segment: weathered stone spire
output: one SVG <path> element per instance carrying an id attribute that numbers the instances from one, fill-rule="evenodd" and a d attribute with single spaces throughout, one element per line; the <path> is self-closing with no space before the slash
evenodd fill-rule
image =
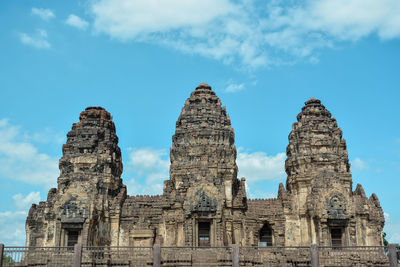
<path id="1" fill-rule="evenodd" d="M 106 194 L 109 189 L 115 189 L 122 185 L 120 177 L 123 168 L 120 149 L 118 145 L 118 138 L 115 130 L 115 126 L 110 113 L 101 107 L 88 107 L 80 115 L 79 122 L 73 124 L 71 131 L 67 135 L 67 142 L 63 147 L 63 156 L 60 160 L 60 176 L 58 180 L 59 190 L 64 190 L 76 181 L 83 182 L 86 180 L 90 183 L 94 183 L 94 189 L 98 190 L 100 194 Z"/>
<path id="2" fill-rule="evenodd" d="M 292 190 L 294 184 L 299 182 L 303 184 L 307 181 L 308 185 L 313 185 L 316 179 L 340 179 L 345 187 L 351 192 L 351 175 L 346 146 L 346 142 L 342 137 L 342 131 L 337 125 L 336 119 L 331 117 L 331 113 L 322 105 L 320 100 L 314 98 L 310 98 L 297 116 L 298 122 L 293 124 L 291 133 L 289 135 L 289 144 L 287 147 L 287 158 L 285 168 L 288 176 L 287 183 L 287 190 Z"/>
<path id="3" fill-rule="evenodd" d="M 39 246 L 65 246 L 70 244 L 71 235 L 74 234 L 79 242 L 85 245 L 114 245 L 118 243 L 117 235 L 118 225 L 121 206 L 126 196 L 126 189 L 120 177 L 122 170 L 121 154 L 112 117 L 103 107 L 89 107 L 81 113 L 79 122 L 73 124 L 71 131 L 67 135 L 67 141 L 63 148 L 63 155 L 59 162 L 60 174 L 58 181 L 58 189 L 53 189 L 49 191 L 47 202 L 41 202 L 39 206 L 33 205 L 29 213 L 27 221 L 27 244 Z M 41 233 L 50 233 L 44 238 Z"/>
<path id="4" fill-rule="evenodd" d="M 186 101 L 181 113 L 176 123 L 176 131 L 172 139 L 170 176 L 175 188 L 181 193 L 185 193 L 190 185 L 205 182 L 218 188 L 220 192 L 232 196 L 232 185 L 237 180 L 236 151 L 234 144 L 234 132 L 232 128 L 229 116 L 227 115 L 225 107 L 221 107 L 221 102 L 209 85 L 205 83 L 201 83 Z"/>

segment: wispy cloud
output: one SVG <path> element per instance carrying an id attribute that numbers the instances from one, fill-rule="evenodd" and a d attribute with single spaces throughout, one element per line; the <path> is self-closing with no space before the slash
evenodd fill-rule
<path id="1" fill-rule="evenodd" d="M 51 20 L 49 19 L 55 18 L 55 15 L 52 10 L 43 8 L 39 8 L 33 7 L 31 10 L 31 14 L 38 16 L 42 19 L 46 21 Z"/>
<path id="2" fill-rule="evenodd" d="M 24 196 L 21 194 L 20 193 L 13 196 L 13 199 L 17 208 L 21 210 L 29 210 L 29 209 L 33 203 L 37 203 L 36 204 L 41 200 L 40 192 L 30 192 L 28 195 Z"/>
<path id="3" fill-rule="evenodd" d="M 367 162 L 362 160 L 359 158 L 355 158 L 351 163 L 352 167 L 353 167 L 358 170 L 364 170 L 368 168 L 368 164 Z"/>
<path id="4" fill-rule="evenodd" d="M 244 90 L 245 86 L 245 84 L 243 83 L 239 84 L 230 84 L 226 87 L 224 91 L 228 93 L 233 93 L 238 92 Z"/>
<path id="5" fill-rule="evenodd" d="M 169 158 L 166 150 L 159 150 L 151 148 L 142 148 L 136 149 L 130 148 L 128 166 L 128 172 L 131 177 L 134 176 L 128 182 L 128 193 L 133 195 L 136 194 L 162 194 L 163 181 L 168 179 L 169 175 Z"/>
<path id="6" fill-rule="evenodd" d="M 36 32 L 37 33 L 33 35 L 29 35 L 25 33 L 20 33 L 19 38 L 20 36 L 20 41 L 24 44 L 30 46 L 40 49 L 47 49 L 51 47 L 50 43 L 47 40 L 47 33 L 45 30 L 41 29 L 37 29 Z"/>
<path id="7" fill-rule="evenodd" d="M 251 183 L 263 180 L 276 180 L 285 178 L 285 169 L 284 171 L 285 157 L 286 157 L 285 153 L 278 153 L 278 154 L 269 156 L 264 152 L 250 152 L 246 151 L 242 148 L 239 148 L 238 152 L 237 161 L 239 172 L 238 177 L 245 177 L 247 182 Z"/>
<path id="8" fill-rule="evenodd" d="M 0 212 L 0 239 L 3 244 L 10 246 L 25 246 L 25 222 L 27 215 L 27 211 L 6 211 L 4 212 Z"/>
<path id="9" fill-rule="evenodd" d="M 41 130 L 41 132 L 30 133 L 24 132 L 23 135 L 24 139 L 29 142 L 32 142 L 44 144 L 52 144 L 60 146 L 64 143 L 66 142 L 66 137 L 65 135 L 60 133 L 56 133 L 53 129 L 49 128 L 45 128 Z"/>
<path id="10" fill-rule="evenodd" d="M 37 203 L 41 200 L 39 192 L 31 192 L 25 196 L 21 194 L 13 195 L 14 207 L 7 207 L 13 211 L 6 211 L 0 212 L 0 239 L 3 244 L 10 246 L 25 246 L 25 223 L 27 215 L 32 203 Z"/>
<path id="11" fill-rule="evenodd" d="M 395 243 L 400 244 L 400 222 L 397 221 L 392 218 L 389 214 L 385 212 L 384 214 L 385 218 L 385 221 L 384 232 L 388 233 L 387 234 L 387 238 L 390 244 L 391 243 Z"/>
<path id="12" fill-rule="evenodd" d="M 318 52 L 323 48 L 335 46 L 338 41 L 354 41 L 373 34 L 378 35 L 382 40 L 386 40 L 400 37 L 400 4 L 398 0 L 302 0 L 295 2 L 276 0 L 265 2 L 249 0 L 224 0 L 220 1 L 202 0 L 181 1 L 177 0 L 100 0 L 92 2 L 90 10 L 94 16 L 94 27 L 97 32 L 101 32 L 123 41 L 132 40 L 142 42 L 151 42 L 168 46 L 186 53 L 193 53 L 216 59 L 228 64 L 239 64 L 252 68 L 271 65 L 292 63 L 298 60 L 304 60 L 314 63 L 318 63 Z"/>
<path id="13" fill-rule="evenodd" d="M 66 24 L 79 29 L 81 30 L 85 30 L 88 28 L 89 24 L 87 21 L 81 18 L 80 17 L 73 14 L 70 14 L 65 22 Z"/>
<path id="14" fill-rule="evenodd" d="M 25 132 L 18 126 L 12 124 L 4 118 L 0 120 L 0 179 L 6 179 L 10 181 L 22 181 L 31 184 L 40 184 L 44 186 L 48 189 L 56 184 L 58 173 L 58 160 L 44 153 L 40 153 L 37 147 L 33 144 L 31 136 L 35 136 L 35 134 L 31 135 Z M 25 221 L 30 207 L 32 203 L 38 203 L 41 199 L 40 192 L 31 192 L 26 195 L 20 193 L 13 196 L 13 205 L 10 207 L 3 206 L 8 210 L 0 212 L 0 240 L 7 245 L 16 245 L 21 246 L 25 245 Z"/>
<path id="15" fill-rule="evenodd" d="M 246 179 L 245 185 L 246 187 L 246 192 L 247 198 L 251 199 L 260 198 L 268 199 L 269 198 L 276 198 L 277 194 L 275 193 L 267 192 L 265 191 L 265 187 L 260 187 L 260 185 L 259 184 L 255 184 L 253 183 L 250 185 Z"/>
<path id="16" fill-rule="evenodd" d="M 58 160 L 44 153 L 40 153 L 35 145 L 27 141 L 24 136 L 25 136 L 20 127 L 10 124 L 5 118 L 0 121 L 0 179 L 6 179 L 23 181 L 32 184 L 42 184 L 48 188 L 55 185 L 59 173 L 58 166 Z"/>
<path id="17" fill-rule="evenodd" d="M 121 39 L 130 39 L 145 34 L 157 32 L 164 32 L 185 27 L 193 27 L 201 25 L 205 25 L 217 17 L 226 15 L 234 11 L 235 7 L 227 0 L 216 1 L 210 0 L 190 0 L 186 1 L 174 0 L 151 0 L 147 1 L 135 0 L 102 0 L 94 2 L 90 10 L 96 15 L 95 22 L 96 29 L 109 33 L 111 35 Z"/>

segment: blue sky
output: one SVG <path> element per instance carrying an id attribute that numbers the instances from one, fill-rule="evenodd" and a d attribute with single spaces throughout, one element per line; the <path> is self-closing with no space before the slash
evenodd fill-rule
<path id="1" fill-rule="evenodd" d="M 286 180 L 284 169 L 285 151 L 291 126 L 305 101 L 311 97 L 319 98 L 337 119 L 347 143 L 354 185 L 361 183 L 369 197 L 373 192 L 378 195 L 386 217 L 385 229 L 391 242 L 400 242 L 400 210 L 398 206 L 400 191 L 400 126 L 399 122 L 400 46 L 400 0 L 305 0 L 297 1 L 217 0 L 93 0 L 87 1 L 5 0 L 0 2 L 0 94 L 0 242 L 9 245 L 24 245 L 24 221 L 31 203 L 46 199 L 48 189 L 56 185 L 61 148 L 73 123 L 78 121 L 79 113 L 88 106 L 103 106 L 113 115 L 123 154 L 124 170 L 122 176 L 130 194 L 160 194 L 162 181 L 168 178 L 169 150 L 176 121 L 186 99 L 199 83 L 206 82 L 211 85 L 226 106 L 235 131 L 238 156 L 239 175 L 247 178 L 250 197 L 275 197 L 279 183 Z"/>

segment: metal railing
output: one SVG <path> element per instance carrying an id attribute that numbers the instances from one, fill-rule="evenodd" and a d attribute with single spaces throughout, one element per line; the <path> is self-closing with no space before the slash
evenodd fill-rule
<path id="1" fill-rule="evenodd" d="M 2 266 L 28 266 L 25 264 L 29 263 L 30 266 L 72 266 L 73 262 L 74 252 L 74 248 L 72 247 L 9 247 L 3 247 L 3 252 L 0 257 Z"/>
<path id="2" fill-rule="evenodd" d="M 78 244 L 73 247 L 11 247 L 0 244 L 0 267 L 17 267 L 42 266 L 61 267 L 72 266 L 76 267 L 85 266 L 133 266 L 138 267 L 145 266 L 164 267 L 181 266 L 231 266 L 235 267 L 244 266 L 308 266 L 312 267 L 323 266 L 327 267 L 340 266 L 377 266 L 398 267 L 400 250 L 398 246 L 391 244 L 387 247 L 379 246 L 328 247 L 313 245 L 309 247 L 250 247 L 234 245 L 230 247 L 172 247 L 156 245 L 152 247 L 116 247 L 108 246 L 104 247 L 84 246 Z"/>

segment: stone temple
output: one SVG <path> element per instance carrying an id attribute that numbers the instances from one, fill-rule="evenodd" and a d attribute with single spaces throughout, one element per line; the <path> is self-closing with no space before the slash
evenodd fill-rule
<path id="1" fill-rule="evenodd" d="M 287 177 L 286 186 L 280 183 L 276 199 L 247 199 L 245 187 L 245 178 L 237 179 L 235 136 L 225 108 L 209 85 L 202 83 L 190 94 L 177 121 L 170 152 L 170 179 L 165 181 L 162 195 L 152 196 L 129 196 L 121 178 L 123 167 L 115 127 L 110 113 L 100 107 L 89 107 L 80 114 L 79 122 L 74 123 L 63 148 L 63 155 L 59 162 L 60 174 L 57 188 L 50 189 L 46 201 L 32 205 L 26 223 L 26 246 L 71 246 L 77 243 L 90 246 L 151 246 L 158 244 L 165 246 L 228 246 L 235 244 L 242 246 L 308 246 L 313 243 L 322 246 L 382 246 L 383 212 L 376 194 L 367 198 L 361 184 L 352 190 L 352 178 L 346 145 L 336 121 L 318 99 L 310 98 L 298 115 L 290 133 L 285 166 Z"/>

